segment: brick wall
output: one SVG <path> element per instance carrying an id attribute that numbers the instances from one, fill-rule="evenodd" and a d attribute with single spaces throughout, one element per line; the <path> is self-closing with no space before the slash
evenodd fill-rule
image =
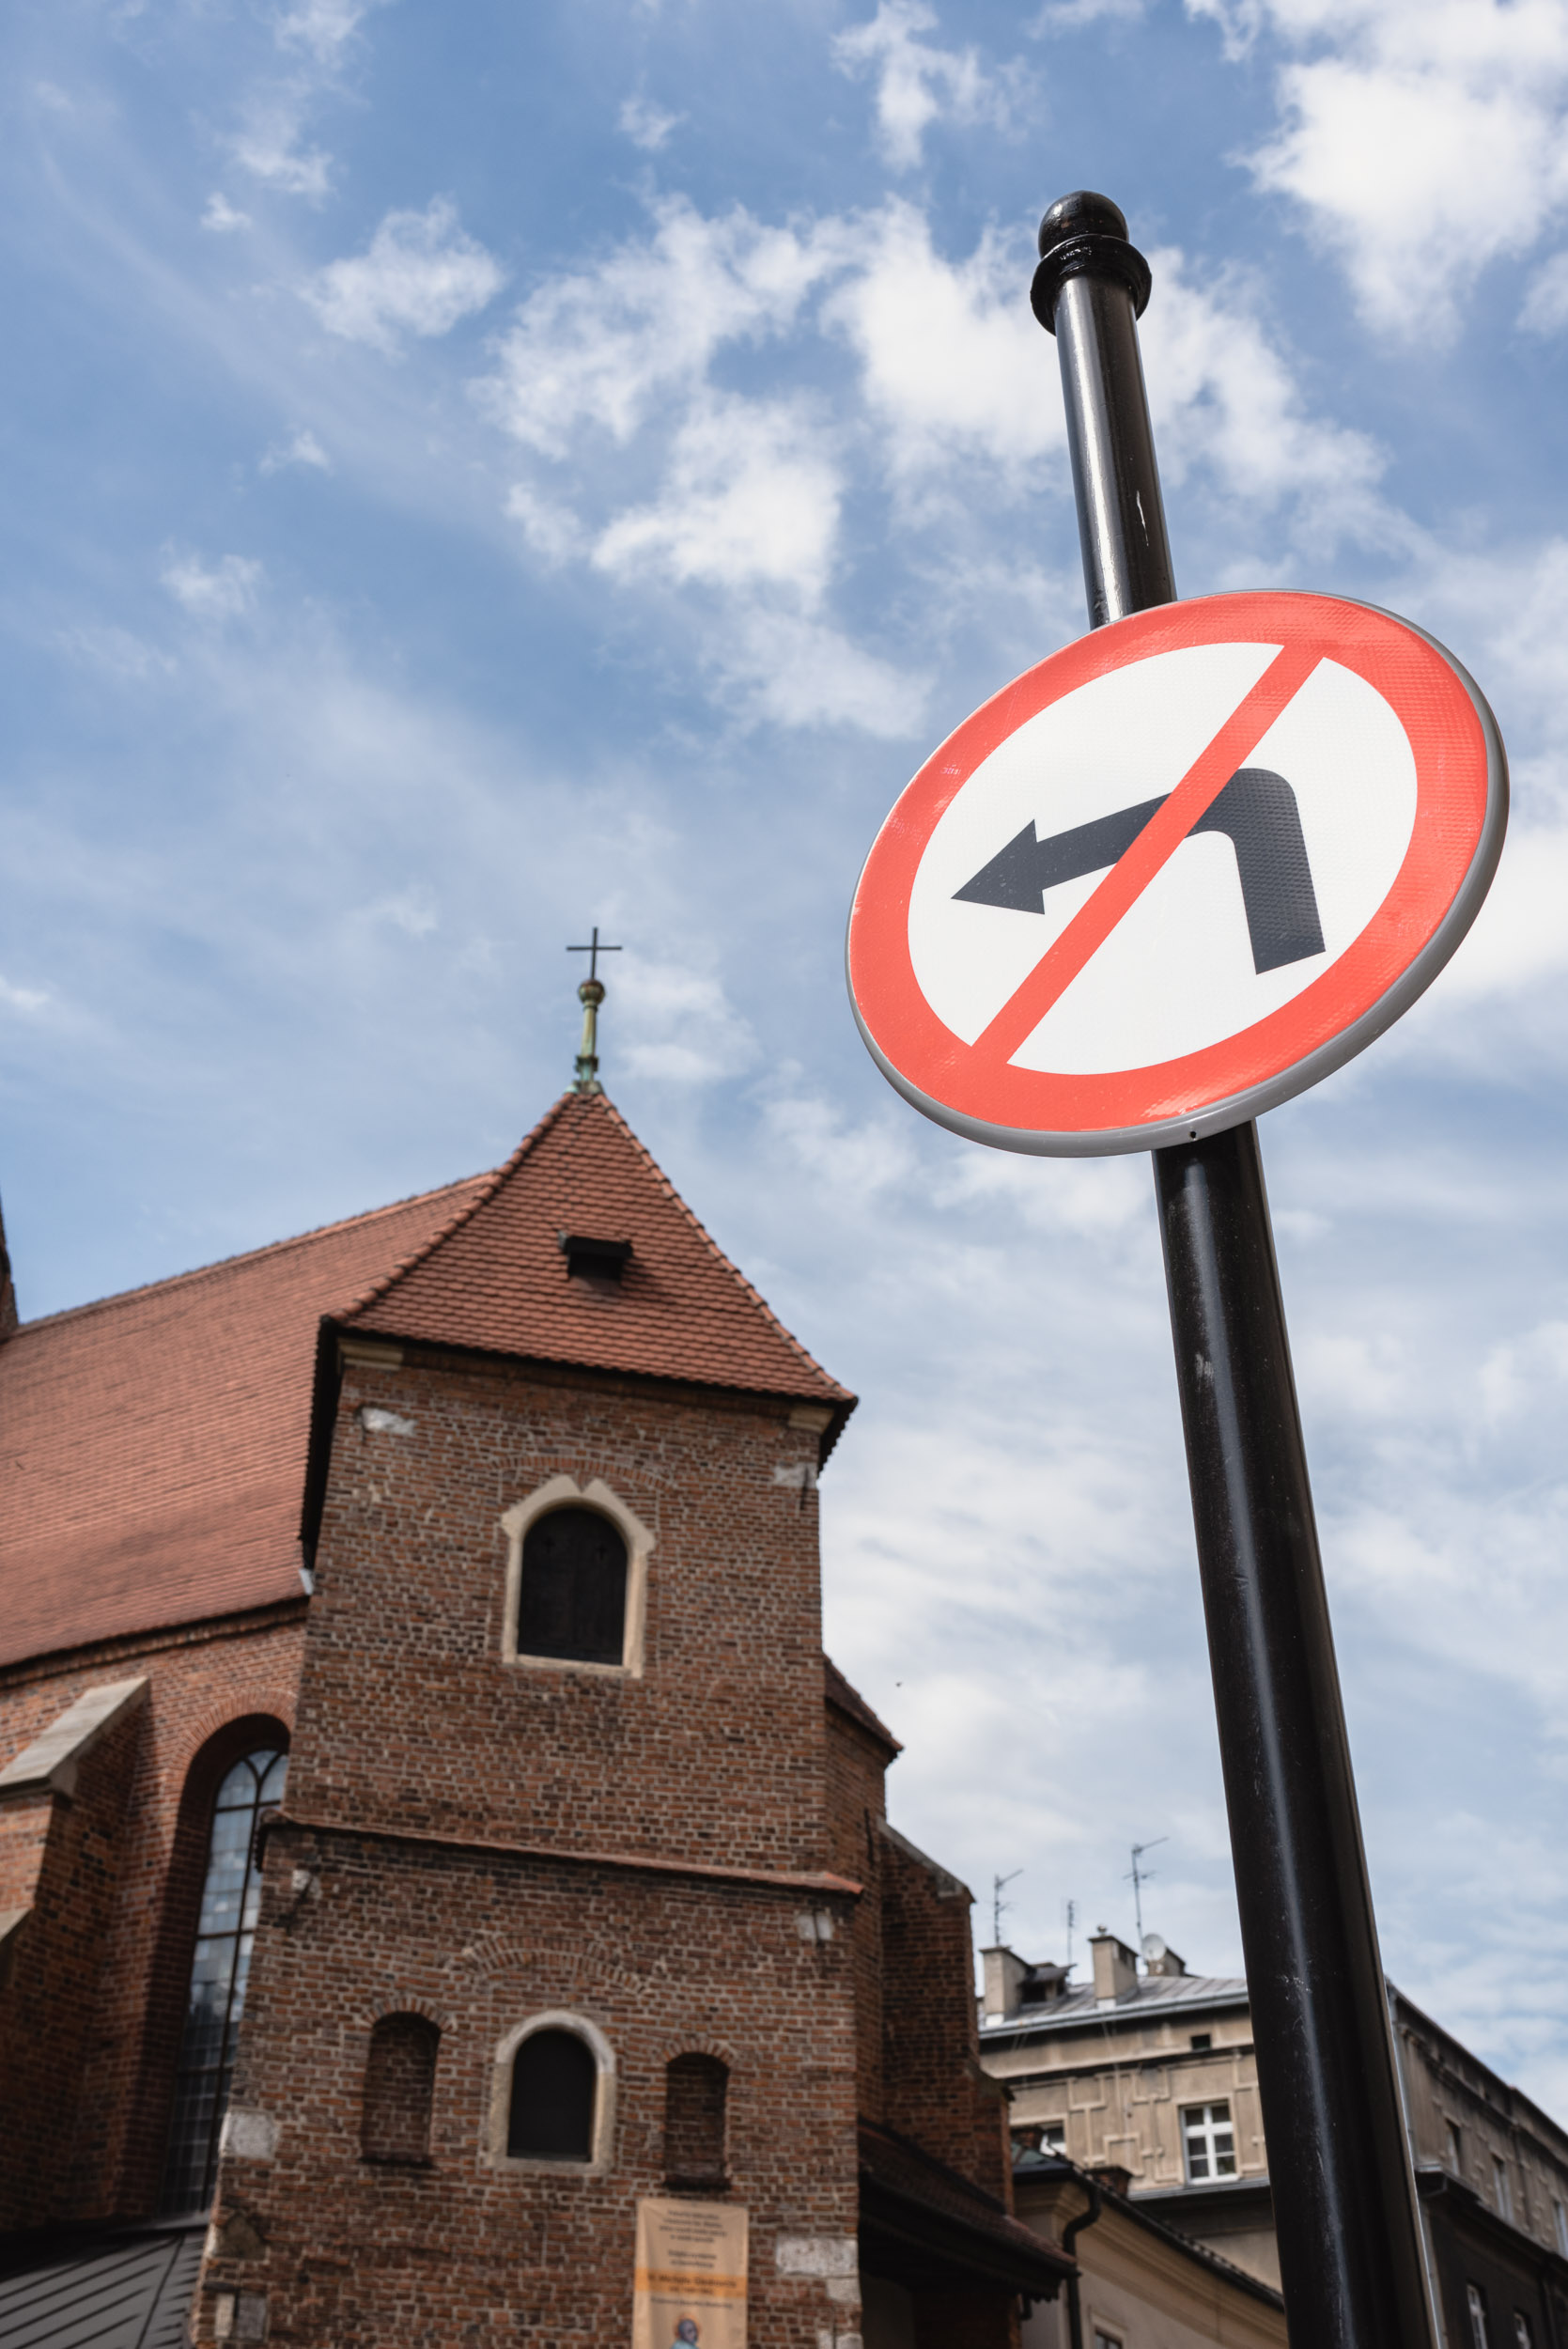
<path id="1" fill-rule="evenodd" d="M 818 2277 L 780 2273 L 781 2237 L 853 2238 L 858 2218 L 853 1894 L 831 1889 L 815 1493 L 801 1480 L 816 1443 L 779 1402 L 427 1352 L 395 1366 L 351 1361 L 344 1381 L 327 1490 L 286 1825 L 273 1832 L 233 2108 L 262 2116 L 222 2166 L 216 2255 L 206 2267 L 198 2321 L 210 2338 L 221 2295 L 266 2297 L 270 2337 L 304 2342 L 447 2344 L 494 2333 L 574 2349 L 628 2336 L 636 2200 L 666 2192 L 666 2067 L 680 2053 L 710 2054 L 728 2068 L 725 2194 L 746 2205 L 752 2232 L 750 2333 L 756 2349 L 809 2349 L 858 2331 L 859 2308 Z M 505 1662 L 505 1510 L 563 1474 L 583 1488 L 599 1478 L 651 1532 L 642 1677 Z M 489 2136 L 498 2044 L 532 2016 L 559 2011 L 592 2025 L 614 2058 L 614 2125 L 602 2169 L 497 2164 Z M 361 2144 L 365 2075 L 376 2020 L 393 2013 L 422 2015 L 440 2027 L 427 2164 L 365 2161 Z"/>
<path id="2" fill-rule="evenodd" d="M 980 2068 L 969 1893 L 958 1881 L 890 1831 L 883 1830 L 878 1883 L 882 1915 L 884 2027 L 884 2116 L 886 2123 L 1012 2208 L 1011 2163 L 1005 2092 Z"/>
<path id="3" fill-rule="evenodd" d="M 857 2022 L 859 2109 L 864 2118 L 880 2123 L 885 2118 L 883 2089 L 884 2001 L 880 1866 L 885 1812 L 885 1749 L 845 1711 L 830 1703 L 827 1710 L 830 1863 L 836 1871 L 866 1884 L 866 1897 L 856 1906 L 849 1927 Z"/>
<path id="4" fill-rule="evenodd" d="M 234 2108 L 260 2111 L 279 2124 L 270 2159 L 225 2158 L 217 2219 L 221 2255 L 208 2263 L 200 2306 L 201 2338 L 210 2339 L 219 2293 L 266 2295 L 270 2338 L 348 2349 L 446 2344 L 496 2337 L 582 2349 L 629 2338 L 636 2199 L 664 2193 L 666 2065 L 683 2051 L 714 2054 L 728 2067 L 726 2196 L 747 2206 L 751 2222 L 750 2338 L 755 2349 L 817 2349 L 821 2332 L 858 2330 L 858 2310 L 830 2296 L 823 2281 L 778 2273 L 780 2236 L 853 2236 L 857 2221 L 854 2029 L 847 1936 L 802 1939 L 800 1895 L 793 1892 L 285 1828 L 269 1837 L 265 1921 L 258 1941 Z M 601 2033 L 614 2055 L 614 2126 L 604 2170 L 493 2166 L 489 2137 L 497 2046 L 522 2021 L 548 2011 L 582 2016 Z M 421 2013 L 440 2026 L 427 2166 L 366 2162 L 361 2147 L 363 2096 L 375 2024 L 386 2013 Z M 850 1901 L 816 1895 L 844 1922 Z"/>
<path id="5" fill-rule="evenodd" d="M 8 1672 L 0 1682 L 0 1767 L 15 1756 L 88 1688 L 146 1674 L 149 1699 L 84 1763 L 75 1797 L 0 1801 L 0 1865 L 25 1872 L 29 1843 L 42 1857 L 33 1890 L 0 1904 L 33 1906 L 0 1996 L 0 2075 L 7 2082 L 7 2128 L 0 2132 L 0 2231 L 71 2219 L 148 2216 L 154 2206 L 192 1950 L 208 1820 L 187 1826 L 184 1883 L 171 1880 L 182 1801 L 194 1763 L 231 1724 L 257 1717 L 291 1721 L 303 1643 L 303 1606 L 187 1631 L 163 1641 L 129 1641 Z"/>
<path id="6" fill-rule="evenodd" d="M 825 1760 L 815 1498 L 799 1480 L 816 1451 L 814 1433 L 789 1426 L 787 1404 L 485 1361 L 424 1357 L 386 1370 L 351 1362 L 341 1395 L 321 1536 L 289 1808 L 303 1815 L 579 1848 L 672 1853 L 764 1869 L 810 1870 L 825 1866 Z M 512 1505 L 560 1475 L 605 1483 L 652 1533 L 642 1678 L 503 1661 L 507 1547 L 500 1517 Z M 366 1404 L 384 1418 L 377 1428 L 360 1417 Z"/>

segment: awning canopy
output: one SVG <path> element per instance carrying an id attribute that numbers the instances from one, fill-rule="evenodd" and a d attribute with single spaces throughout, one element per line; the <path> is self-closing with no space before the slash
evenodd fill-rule
<path id="1" fill-rule="evenodd" d="M 1035 2300 L 1054 2299 L 1062 2282 L 1078 2272 L 1076 2262 L 1012 2217 L 1003 2205 L 905 2139 L 864 2121 L 860 2127 L 860 2240 L 862 2271 L 901 2283 L 911 2292 L 994 2290 Z"/>

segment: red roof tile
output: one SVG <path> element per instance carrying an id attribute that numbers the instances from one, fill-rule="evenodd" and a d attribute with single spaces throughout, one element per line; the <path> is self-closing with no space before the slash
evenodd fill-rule
<path id="1" fill-rule="evenodd" d="M 24 1325 L 0 1343 L 0 1663 L 278 1602 L 300 1594 L 299 1531 L 318 1326 L 322 1318 L 409 1338 L 819 1401 L 840 1425 L 855 1399 L 816 1365 L 711 1240 L 605 1098 L 567 1094 L 501 1170 L 139 1290 Z M 569 1276 L 560 1232 L 633 1243 L 620 1286 Z"/>
<path id="2" fill-rule="evenodd" d="M 270 1603 L 300 1595 L 298 1533 L 318 1321 L 343 1311 L 389 1268 L 419 1249 L 483 1190 L 489 1178 L 478 1176 L 221 1264 L 23 1326 L 0 1345 L 0 1663 Z"/>
<path id="3" fill-rule="evenodd" d="M 567 1093 L 442 1235 L 370 1293 L 348 1320 L 355 1330 L 500 1353 L 723 1386 L 822 1403 L 842 1418 L 855 1401 L 788 1333 L 700 1224 L 606 1097 Z M 632 1244 L 619 1283 L 572 1277 L 559 1241 L 562 1234 Z"/>

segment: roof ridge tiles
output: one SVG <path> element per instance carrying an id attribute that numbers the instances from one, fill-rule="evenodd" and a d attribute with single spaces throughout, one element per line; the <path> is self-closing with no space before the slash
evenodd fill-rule
<path id="1" fill-rule="evenodd" d="M 440 1228 L 334 1317 L 342 1328 L 612 1369 L 641 1370 L 765 1392 L 809 1394 L 834 1408 L 840 1422 L 855 1399 L 791 1332 L 717 1242 L 611 1099 L 567 1089 L 511 1155 Z M 576 1212 L 569 1199 L 584 1180 L 601 1186 L 605 1210 L 629 1218 L 636 1237 L 635 1267 L 650 1266 L 653 1287 L 629 1283 L 629 1303 L 613 1325 L 582 1315 L 582 1297 L 554 1299 L 541 1252 L 547 1244 L 553 1260 L 556 1221 Z M 698 1256 L 676 1272 L 658 1246 L 646 1256 L 659 1216 L 672 1215 Z M 701 1315 L 710 1334 L 695 1339 L 692 1315 Z M 480 1229 L 488 1212 L 499 1218 L 493 1235 Z M 704 1283 L 715 1275 L 722 1285 L 705 1298 Z M 540 1195 L 528 1188 L 536 1164 Z"/>
<path id="2" fill-rule="evenodd" d="M 463 1191 L 481 1182 L 489 1189 L 495 1177 L 480 1174 L 467 1175 L 271 1241 L 155 1280 L 19 1322 L 8 1344 L 36 1332 L 41 1332 L 190 1283 L 194 1283 L 318 1241 L 329 1236 L 352 1232 L 452 1192 Z M 452 1220 L 460 1222 L 466 1208 Z"/>
<path id="3" fill-rule="evenodd" d="M 752 1282 L 724 1252 L 607 1096 L 602 1097 L 607 1111 L 668 1194 L 674 1205 L 686 1218 L 725 1270 L 737 1282 L 772 1328 L 815 1374 L 835 1389 L 840 1397 L 847 1398 L 849 1392 L 834 1379 L 776 1315 Z"/>
<path id="4" fill-rule="evenodd" d="M 418 1265 L 453 1236 L 489 1202 L 562 1113 L 574 1094 L 569 1088 L 524 1136 L 506 1160 L 482 1180 L 473 1198 L 462 1207 L 421 1247 L 398 1262 L 372 1286 L 345 1308 L 340 1317 L 347 1322 L 368 1309 Z"/>

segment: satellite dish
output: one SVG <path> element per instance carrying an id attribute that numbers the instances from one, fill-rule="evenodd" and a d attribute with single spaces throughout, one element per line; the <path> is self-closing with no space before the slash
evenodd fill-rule
<path id="1" fill-rule="evenodd" d="M 1167 1945 L 1163 1938 L 1155 1932 L 1144 1935 L 1141 1945 L 1141 1952 L 1146 1963 L 1153 1965 L 1162 1960 L 1167 1954 Z"/>

